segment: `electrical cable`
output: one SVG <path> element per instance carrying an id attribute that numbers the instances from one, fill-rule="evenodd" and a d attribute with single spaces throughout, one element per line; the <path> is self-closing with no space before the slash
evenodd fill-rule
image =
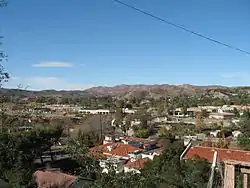
<path id="1" fill-rule="evenodd" d="M 202 34 L 186 28 L 182 26 L 166 20 L 160 17 L 148 12 L 123 2 L 124 1 L 116 0 L 111 0 L 113 1 L 127 7 L 143 14 L 158 20 L 163 22 L 174 27 L 189 33 L 199 37 L 205 39 L 209 41 L 234 50 L 244 53 L 248 55 L 250 55 L 250 52 L 237 47 L 235 47 L 231 45 L 225 43 L 210 37 L 206 36 Z"/>

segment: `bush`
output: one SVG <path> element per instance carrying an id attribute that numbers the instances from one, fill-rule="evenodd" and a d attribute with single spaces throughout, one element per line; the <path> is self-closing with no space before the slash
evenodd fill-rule
<path id="1" fill-rule="evenodd" d="M 140 129 L 135 131 L 135 136 L 141 138 L 148 138 L 150 136 L 150 132 L 149 129 Z"/>

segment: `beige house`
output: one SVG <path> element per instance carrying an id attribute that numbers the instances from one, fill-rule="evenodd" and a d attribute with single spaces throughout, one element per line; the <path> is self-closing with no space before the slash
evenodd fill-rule
<path id="1" fill-rule="evenodd" d="M 222 120 L 225 119 L 223 120 L 227 119 L 231 119 L 236 115 L 233 113 L 228 113 L 225 112 L 221 113 L 211 113 L 209 114 L 209 118 L 214 119 L 220 119 Z"/>

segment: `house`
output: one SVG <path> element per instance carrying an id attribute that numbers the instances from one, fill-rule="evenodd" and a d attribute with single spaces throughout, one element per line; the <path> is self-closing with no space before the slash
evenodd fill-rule
<path id="1" fill-rule="evenodd" d="M 91 148 L 90 147 L 90 151 L 97 152 L 107 155 L 107 157 L 116 157 L 122 159 L 128 159 L 132 156 L 129 155 L 137 155 L 141 152 L 146 150 L 127 144 L 125 144 L 118 142 L 116 143 L 109 143 L 102 145 Z"/>
<path id="2" fill-rule="evenodd" d="M 197 107 L 189 107 L 191 108 L 187 108 L 187 115 L 190 117 L 195 117 L 198 112 L 201 112 L 201 109 Z"/>
<path id="3" fill-rule="evenodd" d="M 184 117 L 184 114 L 182 113 L 183 109 L 181 108 L 176 108 L 174 111 L 173 115 L 177 117 Z"/>
<path id="4" fill-rule="evenodd" d="M 222 131 L 220 130 L 214 130 L 216 131 L 211 131 L 210 134 L 212 137 L 218 137 L 220 132 Z"/>
<path id="5" fill-rule="evenodd" d="M 234 109 L 234 107 L 232 106 L 227 105 L 223 105 L 221 109 L 224 111 L 233 111 Z"/>
<path id="6" fill-rule="evenodd" d="M 209 118 L 216 119 L 225 119 L 223 120 L 230 119 L 231 119 L 236 115 L 233 113 L 221 112 L 223 113 L 211 113 L 209 114 Z"/>
<path id="7" fill-rule="evenodd" d="M 33 112 L 34 111 L 36 113 L 47 113 L 51 112 L 51 109 L 49 108 L 34 108 Z"/>
<path id="8" fill-rule="evenodd" d="M 249 169 L 250 165 L 250 152 L 248 151 L 230 149 L 226 149 L 209 147 L 204 147 L 198 146 L 192 147 L 189 145 L 185 150 L 181 156 L 181 160 L 183 155 L 184 159 L 193 159 L 193 160 L 202 158 L 207 160 L 211 163 L 215 164 L 219 162 L 224 164 L 224 188 L 234 188 L 235 182 L 236 177 L 237 179 L 237 174 L 240 173 L 243 175 L 243 187 L 245 188 L 249 187 L 248 177 L 250 173 Z M 236 168 L 237 170 L 238 173 L 236 173 Z M 212 162 L 216 161 L 216 163 Z"/>
<path id="9" fill-rule="evenodd" d="M 198 106 L 198 108 L 200 108 L 202 110 L 206 110 L 208 112 L 215 112 L 222 107 L 218 106 Z"/>
<path id="10" fill-rule="evenodd" d="M 102 173 L 108 173 L 111 169 L 115 171 L 117 173 L 119 173 L 123 171 L 124 169 L 123 165 L 126 163 L 126 160 L 124 160 L 117 158 L 113 157 L 115 158 L 109 158 L 100 160 L 99 164 L 102 169 Z"/>
<path id="11" fill-rule="evenodd" d="M 126 108 L 121 109 L 123 110 L 123 113 L 130 114 L 135 114 L 137 110 L 130 109 Z"/>
<path id="12" fill-rule="evenodd" d="M 147 162 L 151 162 L 152 160 L 148 158 L 140 158 L 136 160 L 131 160 L 127 162 L 124 166 L 124 172 L 130 172 L 137 173 L 141 173 L 140 171 L 143 167 L 144 169 L 144 164 Z"/>
<path id="13" fill-rule="evenodd" d="M 184 156 L 184 159 L 196 159 L 197 157 L 205 159 L 212 163 L 213 159 L 213 156 L 215 151 L 217 151 L 218 155 L 217 162 L 236 161 L 240 161 L 250 163 L 250 152 L 248 151 L 241 150 L 227 149 L 210 147 L 196 146 L 192 146 L 194 147 L 190 147 L 186 152 Z"/>
<path id="14" fill-rule="evenodd" d="M 153 160 L 155 156 L 159 156 L 163 151 L 163 148 L 158 148 L 156 149 L 155 149 L 147 151 L 141 153 L 141 157 L 144 158 L 148 158 L 152 160 Z"/>
<path id="15" fill-rule="evenodd" d="M 93 110 L 95 109 L 91 110 L 93 109 L 80 109 L 78 112 L 85 114 L 109 114 L 112 112 L 108 109 L 99 109 Z"/>
<path id="16" fill-rule="evenodd" d="M 241 134 L 242 136 L 242 132 L 238 131 L 233 131 L 232 134 L 234 138 L 238 138 Z"/>
<path id="17" fill-rule="evenodd" d="M 162 117 L 157 117 L 152 120 L 153 123 L 164 123 L 168 121 L 168 117 L 164 116 Z"/>

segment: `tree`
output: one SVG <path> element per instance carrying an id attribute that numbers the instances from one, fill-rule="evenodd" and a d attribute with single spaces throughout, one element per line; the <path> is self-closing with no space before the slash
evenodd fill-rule
<path id="1" fill-rule="evenodd" d="M 208 162 L 202 160 L 194 161 L 195 160 L 180 161 L 179 156 L 183 152 L 184 148 L 181 142 L 175 141 L 177 142 L 170 143 L 164 150 L 162 155 L 155 157 L 153 161 L 144 165 L 145 166 L 141 174 L 141 181 L 143 180 L 144 187 L 154 187 L 152 188 L 161 187 L 175 188 L 179 187 L 182 188 L 186 187 L 195 188 L 205 187 L 208 181 L 209 176 L 210 166 Z"/>
<path id="2" fill-rule="evenodd" d="M 28 187 L 33 184 L 32 179 L 32 175 L 35 171 L 35 167 L 33 161 L 42 155 L 43 151 L 49 151 L 52 145 L 57 142 L 60 136 L 61 130 L 54 128 L 44 128 L 42 129 L 37 129 L 31 130 L 27 132 L 20 131 L 14 132 L 0 132 L 0 178 L 9 184 L 13 187 Z"/>
<path id="3" fill-rule="evenodd" d="M 66 152 L 70 154 L 72 159 L 78 164 L 78 168 L 76 170 L 75 168 L 76 174 L 76 175 L 87 178 L 96 179 L 97 179 L 101 171 L 98 160 L 92 157 L 91 156 L 89 153 L 88 146 L 87 148 L 83 140 L 74 139 L 70 139 L 67 144 L 67 146 L 65 149 Z"/>
<path id="4" fill-rule="evenodd" d="M 170 142 L 176 141 L 175 140 L 175 136 L 172 131 L 171 129 L 171 131 L 166 129 L 165 127 L 161 127 L 159 131 L 158 132 L 160 138 L 162 138 L 170 140 Z"/>
<path id="5" fill-rule="evenodd" d="M 148 138 L 150 135 L 150 130 L 148 129 L 139 129 L 135 131 L 135 136 L 141 138 Z"/>
<path id="6" fill-rule="evenodd" d="M 234 108 L 233 111 L 233 112 L 238 119 L 240 116 L 240 114 L 238 110 L 236 109 L 238 108 Z"/>
<path id="7" fill-rule="evenodd" d="M 117 101 L 116 104 L 115 120 L 115 125 L 118 126 L 122 125 L 123 123 L 124 114 L 123 111 L 124 102 L 122 101 Z"/>
<path id="8" fill-rule="evenodd" d="M 196 119 L 196 128 L 199 130 L 203 128 L 204 124 L 204 120 L 201 112 L 199 112 L 198 114 L 197 112 Z"/>
<path id="9" fill-rule="evenodd" d="M 250 150 L 250 138 L 249 140 L 250 136 L 250 112 L 248 111 L 244 111 L 244 112 L 239 123 L 240 129 L 242 133 L 243 134 L 238 137 L 238 142 L 239 146 L 243 148 L 243 149 Z"/>
<path id="10" fill-rule="evenodd" d="M 7 55 L 5 51 L 1 50 L 0 51 L 0 89 L 2 85 L 2 84 L 8 80 L 9 79 L 9 75 L 5 70 L 2 64 L 3 62 L 7 60 Z M 4 7 L 7 6 L 7 1 L 5 0 L 1 0 L 0 3 L 0 7 Z M 3 37 L 1 36 L 0 36 L 0 41 Z M 0 47 L 2 43 L 1 44 L 1 40 L 0 43 Z"/>

